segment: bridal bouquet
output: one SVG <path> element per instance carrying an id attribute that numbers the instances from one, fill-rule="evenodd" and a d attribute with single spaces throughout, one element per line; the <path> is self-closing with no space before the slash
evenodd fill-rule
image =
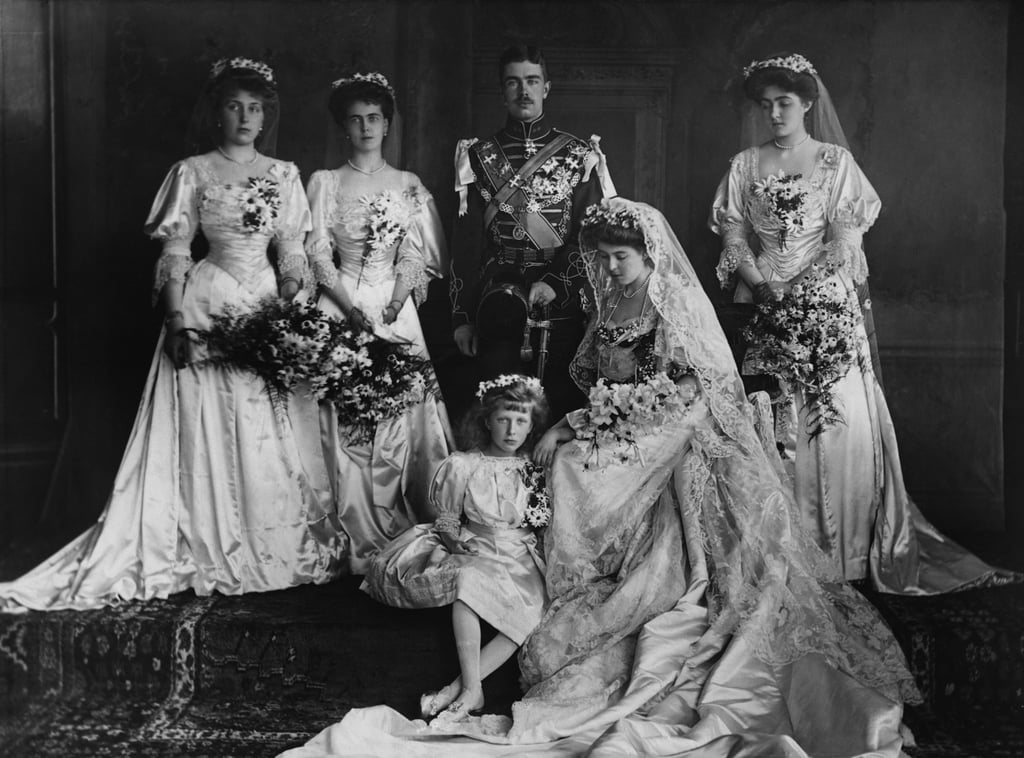
<path id="1" fill-rule="evenodd" d="M 522 476 L 530 492 L 528 502 L 522 519 L 521 526 L 537 529 L 547 526 L 550 522 L 552 511 L 550 497 L 547 491 L 545 473 L 544 468 L 528 460 L 522 468 Z"/>
<path id="2" fill-rule="evenodd" d="M 805 216 L 804 201 L 808 193 L 796 183 L 801 179 L 801 174 L 787 175 L 781 169 L 777 175 L 770 175 L 763 179 L 753 182 L 752 188 L 755 195 L 763 200 L 772 214 L 780 222 L 779 239 L 780 246 L 785 248 L 789 233 L 803 228 Z"/>
<path id="3" fill-rule="evenodd" d="M 230 309 L 213 316 L 211 329 L 198 332 L 198 339 L 211 350 L 210 362 L 217 365 L 251 371 L 263 378 L 278 409 L 282 408 L 282 399 L 292 392 L 300 382 L 305 382 L 307 391 L 319 401 L 332 401 L 352 443 L 370 441 L 379 421 L 398 415 L 423 397 L 426 361 L 409 353 L 408 346 L 384 340 L 325 314 L 312 303 L 268 298 L 254 310 L 246 312 Z"/>
<path id="4" fill-rule="evenodd" d="M 639 436 L 656 430 L 672 416 L 685 412 L 696 395 L 696 384 L 678 384 L 662 371 L 646 381 L 639 383 L 609 383 L 603 378 L 590 390 L 588 407 L 578 412 L 573 421 L 577 439 L 590 441 L 590 454 L 584 467 L 591 468 L 599 464 L 600 449 L 613 448 L 618 461 L 626 462 L 634 452 L 642 466 L 644 462 L 637 441 Z"/>
<path id="5" fill-rule="evenodd" d="M 770 300 L 758 304 L 752 322 L 744 329 L 744 338 L 753 345 L 760 365 L 783 381 L 801 388 L 809 401 L 817 406 L 819 418 L 810 436 L 815 436 L 828 427 L 843 420 L 834 391 L 834 386 L 850 369 L 856 357 L 856 327 L 861 316 L 855 298 L 841 284 L 833 280 L 813 278 L 796 285 L 781 300 Z"/>

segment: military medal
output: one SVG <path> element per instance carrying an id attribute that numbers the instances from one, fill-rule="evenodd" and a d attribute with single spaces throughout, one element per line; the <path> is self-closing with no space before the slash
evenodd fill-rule
<path id="1" fill-rule="evenodd" d="M 539 149 L 535 141 L 531 138 L 527 138 L 525 142 L 525 156 L 529 158 L 536 154 Z"/>

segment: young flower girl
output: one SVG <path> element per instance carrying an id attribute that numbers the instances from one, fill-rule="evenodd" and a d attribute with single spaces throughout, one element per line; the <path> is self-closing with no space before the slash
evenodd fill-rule
<path id="1" fill-rule="evenodd" d="M 414 608 L 452 605 L 452 618 L 461 675 L 439 691 L 422 695 L 420 702 L 423 718 L 438 716 L 437 725 L 459 721 L 485 705 L 481 681 L 512 656 L 540 620 L 546 603 L 544 562 L 533 530 L 549 523 L 551 512 L 542 469 L 526 457 L 545 428 L 547 405 L 539 380 L 519 375 L 504 375 L 479 385 L 472 425 L 477 438 L 474 449 L 453 453 L 439 466 L 430 488 L 430 500 L 439 515 L 433 525 L 417 525 L 395 539 L 374 558 L 362 588 L 376 599 L 392 606 Z M 497 630 L 496 636 L 481 648 L 481 618 Z"/>

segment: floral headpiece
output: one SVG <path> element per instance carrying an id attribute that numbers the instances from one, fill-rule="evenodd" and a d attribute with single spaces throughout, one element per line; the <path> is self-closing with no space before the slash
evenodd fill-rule
<path id="1" fill-rule="evenodd" d="M 267 82 L 273 84 L 274 80 L 273 70 L 269 65 L 263 62 L 241 57 L 235 57 L 230 59 L 222 58 L 213 63 L 210 72 L 210 79 L 214 79 L 228 70 L 238 69 L 253 71 Z"/>
<path id="2" fill-rule="evenodd" d="M 394 100 L 395 92 L 385 76 L 378 72 L 370 72 L 368 73 L 357 73 L 349 77 L 344 77 L 334 81 L 331 85 L 332 90 L 338 89 L 339 87 L 358 82 L 366 82 L 375 84 L 385 89 Z"/>
<path id="3" fill-rule="evenodd" d="M 755 60 L 745 67 L 743 71 L 744 80 L 746 79 L 755 71 L 767 68 L 783 68 L 798 73 L 806 73 L 812 75 L 818 74 L 810 61 L 800 54 L 792 54 L 785 57 L 777 57 L 760 60 Z"/>
<path id="4" fill-rule="evenodd" d="M 524 384 L 529 391 L 536 393 L 542 393 L 542 386 L 540 380 L 535 377 L 516 374 L 500 375 L 495 379 L 481 382 L 478 386 L 476 396 L 478 400 L 482 400 L 489 391 L 506 387 L 510 387 L 520 383 Z"/>
<path id="5" fill-rule="evenodd" d="M 627 229 L 642 229 L 638 210 L 636 206 L 632 204 L 614 202 L 615 197 L 603 200 L 588 207 L 585 212 L 581 224 L 581 229 L 605 224 Z"/>

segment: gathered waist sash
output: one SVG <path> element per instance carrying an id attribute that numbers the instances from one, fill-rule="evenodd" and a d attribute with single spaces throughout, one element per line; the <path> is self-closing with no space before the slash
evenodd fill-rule
<path id="1" fill-rule="evenodd" d="M 465 528 L 477 536 L 498 539 L 518 539 L 523 540 L 534 535 L 533 529 L 526 527 L 498 526 L 487 525 L 471 521 L 467 521 L 464 525 Z"/>

